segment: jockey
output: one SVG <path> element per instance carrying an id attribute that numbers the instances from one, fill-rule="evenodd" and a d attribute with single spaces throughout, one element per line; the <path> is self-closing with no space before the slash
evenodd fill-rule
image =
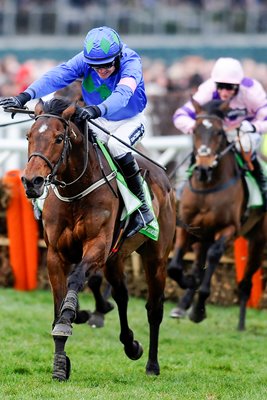
<path id="1" fill-rule="evenodd" d="M 261 139 L 261 134 L 267 133 L 267 103 L 266 94 L 261 84 L 256 80 L 244 76 L 243 68 L 238 60 L 231 58 L 219 58 L 214 65 L 211 73 L 211 77 L 200 85 L 193 97 L 201 106 L 213 99 L 228 101 L 231 109 L 224 121 L 227 136 L 229 141 L 236 140 L 235 144 L 237 151 L 241 152 L 241 146 L 245 152 L 251 152 L 253 156 L 251 160 L 254 168 L 252 172 L 259 185 L 264 201 L 264 210 L 267 211 L 267 179 L 256 156 L 256 152 L 259 147 Z M 175 127 L 185 134 L 191 134 L 195 123 L 195 110 L 190 100 L 185 105 L 177 109 L 173 116 L 173 120 Z M 237 128 L 239 131 L 239 136 L 240 142 L 237 138 Z"/>
<path id="2" fill-rule="evenodd" d="M 145 92 L 141 61 L 139 55 L 122 42 L 118 33 L 109 27 L 104 26 L 90 30 L 85 38 L 83 50 L 68 61 L 57 66 L 46 73 L 39 79 L 34 82 L 23 92 L 17 96 L 2 99 L 0 103 L 4 108 L 11 107 L 17 107 L 22 108 L 29 100 L 42 97 L 67 86 L 77 79 L 82 79 L 82 89 L 83 99 L 87 107 L 77 109 L 77 118 L 84 120 L 97 119 L 97 123 L 111 134 L 111 136 L 96 128 L 94 129 L 99 139 L 106 143 L 113 157 L 122 171 L 129 188 L 139 199 L 142 203 L 139 209 L 134 212 L 127 228 L 127 237 L 132 236 L 152 221 L 154 216 L 146 202 L 142 184 L 142 179 L 138 165 L 130 149 L 114 138 L 117 137 L 129 145 L 134 146 L 141 140 L 145 133 L 146 122 L 143 112 L 147 103 L 147 98 Z"/>

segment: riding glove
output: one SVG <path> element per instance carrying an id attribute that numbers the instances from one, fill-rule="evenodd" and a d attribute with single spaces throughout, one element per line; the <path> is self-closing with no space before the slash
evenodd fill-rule
<path id="1" fill-rule="evenodd" d="M 241 148 L 242 146 L 243 151 L 246 152 L 250 152 L 254 153 L 258 148 L 260 145 L 261 140 L 261 136 L 258 132 L 254 132 L 253 134 L 248 133 L 244 133 L 241 131 L 240 130 L 239 137 L 239 141 L 237 141 L 235 146 L 238 151 L 241 152 Z M 240 145 L 241 142 L 241 146 Z"/>
<path id="2" fill-rule="evenodd" d="M 89 106 L 85 108 L 84 108 L 77 106 L 76 111 L 77 118 L 80 120 L 86 120 L 95 119 L 101 116 L 101 112 L 98 106 Z"/>
<path id="3" fill-rule="evenodd" d="M 256 132 L 256 129 L 254 125 L 248 121 L 247 120 L 243 120 L 240 125 L 240 132 L 245 133 L 252 133 Z"/>
<path id="4" fill-rule="evenodd" d="M 3 106 L 4 110 L 6 108 L 13 108 L 11 107 L 18 108 L 23 108 L 24 106 L 31 98 L 30 94 L 26 93 L 27 92 L 23 92 L 16 96 L 4 98 L 1 100 L 0 101 L 0 106 Z"/>

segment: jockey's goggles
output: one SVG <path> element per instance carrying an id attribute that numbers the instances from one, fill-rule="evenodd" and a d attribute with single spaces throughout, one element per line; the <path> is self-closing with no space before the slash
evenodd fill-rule
<path id="1" fill-rule="evenodd" d="M 95 70 L 104 69 L 108 69 L 112 68 L 115 64 L 115 60 L 112 60 L 114 61 L 105 64 L 101 64 L 95 65 L 97 64 L 92 65 L 94 64 L 89 64 L 91 68 L 93 68 Z"/>
<path id="2" fill-rule="evenodd" d="M 237 90 L 239 86 L 240 85 L 235 84 L 225 83 L 216 83 L 217 89 L 217 90 L 221 89 L 225 89 L 230 91 L 231 90 Z"/>

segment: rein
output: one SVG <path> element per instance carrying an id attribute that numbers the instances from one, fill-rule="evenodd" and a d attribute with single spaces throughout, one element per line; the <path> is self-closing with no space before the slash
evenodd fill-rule
<path id="1" fill-rule="evenodd" d="M 223 121 L 223 118 L 220 117 L 216 115 L 203 114 L 199 114 L 197 115 L 196 115 L 195 119 L 206 119 L 204 118 L 211 119 L 216 119 L 222 121 Z"/>

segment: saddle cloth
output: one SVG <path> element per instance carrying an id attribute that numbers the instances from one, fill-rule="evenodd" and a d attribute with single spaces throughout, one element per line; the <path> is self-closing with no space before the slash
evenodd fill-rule
<path id="1" fill-rule="evenodd" d="M 255 178 L 251 172 L 249 171 L 245 171 L 244 176 L 244 180 L 247 187 L 248 193 L 247 209 L 260 207 L 264 204 L 261 191 L 257 182 Z M 236 155 L 236 159 L 238 164 L 241 168 L 241 170 L 244 166 L 244 162 L 242 157 L 237 152 Z M 262 163 L 260 159 L 259 161 L 261 164 L 263 172 L 267 175 L 267 168 L 266 163 Z"/>
<path id="2" fill-rule="evenodd" d="M 247 208 L 252 208 L 259 207 L 263 205 L 263 201 L 261 192 L 259 188 L 258 184 L 255 179 L 250 173 L 246 172 L 244 178 L 245 178 L 245 182 L 248 190 L 248 195 Z"/>
<path id="3" fill-rule="evenodd" d="M 122 174 L 118 170 L 109 153 L 103 143 L 99 140 L 97 140 L 98 145 L 106 158 L 112 170 L 116 170 L 117 172 L 116 178 L 118 187 L 122 197 L 124 204 L 124 208 L 120 219 L 122 221 L 130 218 L 130 215 L 135 211 L 141 206 L 141 201 L 130 191 L 124 178 Z M 158 240 L 159 232 L 159 225 L 153 209 L 151 195 L 146 181 L 143 178 L 143 187 L 147 204 L 148 204 L 154 216 L 154 218 L 146 227 L 141 229 L 139 232 L 153 240 L 156 241 Z"/>

